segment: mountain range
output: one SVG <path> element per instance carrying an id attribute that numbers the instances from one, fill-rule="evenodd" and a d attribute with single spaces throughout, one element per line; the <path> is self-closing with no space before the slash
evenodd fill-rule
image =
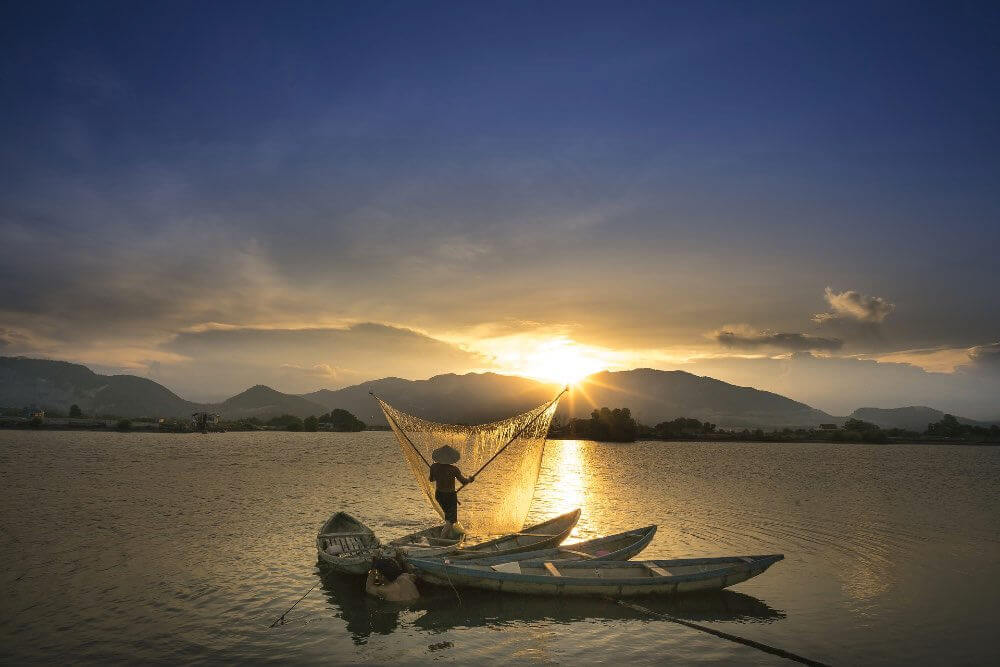
<path id="1" fill-rule="evenodd" d="M 346 409 L 369 424 L 385 425 L 385 418 L 368 392 L 375 393 L 399 409 L 434 421 L 472 424 L 498 420 L 548 401 L 561 389 L 559 385 L 495 373 L 443 374 L 422 381 L 390 377 L 335 390 L 324 389 L 303 395 L 286 394 L 260 384 L 219 403 L 196 403 L 183 399 L 151 379 L 128 375 L 101 375 L 80 364 L 22 357 L 0 357 L 0 407 L 17 408 L 30 405 L 67 412 L 71 404 L 78 404 L 86 414 L 131 417 L 185 417 L 196 411 L 214 411 L 231 420 L 253 417 L 265 419 L 282 414 L 301 416 L 319 415 L 336 408 Z M 681 416 L 714 422 L 721 427 L 771 428 L 776 427 L 816 426 L 822 423 L 841 423 L 847 418 L 837 417 L 781 395 L 679 371 L 663 371 L 646 368 L 615 372 L 605 371 L 589 376 L 562 400 L 558 414 L 565 417 L 584 417 L 597 407 L 628 407 L 640 422 L 652 425 Z M 909 407 L 892 409 L 860 408 L 849 416 L 888 428 L 898 427 L 921 431 L 945 414 L 930 407 Z"/>
<path id="2" fill-rule="evenodd" d="M 848 417 L 877 424 L 882 428 L 898 428 L 921 432 L 925 430 L 928 424 L 939 421 L 946 415 L 942 411 L 925 406 L 909 406 L 889 409 L 866 407 L 855 410 Z M 973 420 L 963 417 L 957 417 L 958 421 L 964 424 L 976 426 L 988 426 L 995 422 Z"/>

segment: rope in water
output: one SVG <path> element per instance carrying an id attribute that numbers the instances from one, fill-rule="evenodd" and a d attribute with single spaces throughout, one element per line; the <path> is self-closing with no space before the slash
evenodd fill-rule
<path id="1" fill-rule="evenodd" d="M 293 605 L 274 621 L 268 628 L 273 628 L 280 624 L 283 624 L 285 616 L 297 606 L 297 604 L 303 600 L 309 593 L 311 593 L 320 582 L 318 581 L 312 585 Z"/>
<path id="2" fill-rule="evenodd" d="M 609 597 L 607 599 L 627 608 L 710 634 L 718 637 L 754 648 L 767 653 L 803 664 L 818 667 L 829 667 L 827 664 L 807 658 L 785 650 L 742 637 L 734 635 L 655 611 L 634 603 Z"/>

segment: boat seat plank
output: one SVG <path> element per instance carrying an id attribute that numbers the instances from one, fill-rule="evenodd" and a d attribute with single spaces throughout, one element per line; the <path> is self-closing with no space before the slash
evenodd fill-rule
<path id="1" fill-rule="evenodd" d="M 490 566 L 493 571 L 509 573 L 520 574 L 521 570 L 520 563 L 516 561 Z"/>
<path id="2" fill-rule="evenodd" d="M 554 564 L 550 562 L 544 562 L 543 564 L 545 568 L 552 576 L 557 577 L 562 577 L 561 573 L 557 570 Z"/>
<path id="3" fill-rule="evenodd" d="M 559 551 L 565 552 L 582 558 L 583 559 L 591 559 L 595 558 L 595 555 L 571 549 L 559 547 Z"/>
<path id="4" fill-rule="evenodd" d="M 668 577 L 672 576 L 670 572 L 663 568 L 658 566 L 647 563 L 642 564 L 655 575 L 663 577 Z"/>

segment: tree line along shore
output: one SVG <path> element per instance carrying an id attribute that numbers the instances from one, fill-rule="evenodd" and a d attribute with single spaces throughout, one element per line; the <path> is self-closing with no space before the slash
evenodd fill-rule
<path id="1" fill-rule="evenodd" d="M 884 429 L 873 423 L 857 419 L 847 419 L 843 426 L 828 424 L 821 428 L 739 429 L 722 429 L 712 423 L 692 418 L 680 417 L 651 426 L 636 422 L 628 408 L 603 408 L 591 412 L 590 418 L 554 419 L 548 437 L 558 439 L 582 439 L 612 442 L 632 442 L 638 440 L 742 442 L 814 442 L 882 444 L 897 443 L 947 443 L 1000 444 L 1000 428 L 995 424 L 989 427 L 963 424 L 953 415 L 947 414 L 940 420 L 929 424 L 923 432 L 899 428 Z"/>
<path id="2" fill-rule="evenodd" d="M 581 439 L 608 442 L 633 442 L 639 440 L 733 442 L 817 442 L 887 444 L 892 443 L 935 443 L 1000 444 L 1000 427 L 962 424 L 954 415 L 946 414 L 940 421 L 929 423 L 923 432 L 899 428 L 882 428 L 874 423 L 851 418 L 841 426 L 826 423 L 822 428 L 727 429 L 694 418 L 680 417 L 651 426 L 640 423 L 632 416 L 629 408 L 602 408 L 592 411 L 589 418 L 556 417 L 548 432 L 549 439 Z M 302 432 L 357 432 L 365 430 L 388 430 L 388 426 L 365 423 L 347 410 L 335 409 L 327 413 L 303 418 L 289 414 L 263 419 L 253 417 L 235 420 L 217 420 L 207 424 L 185 419 L 141 418 L 124 418 L 113 415 L 87 416 L 74 404 L 68 414 L 17 409 L 0 409 L 0 427 L 11 428 L 57 430 L 99 430 L 177 432 L 279 431 Z"/>
<path id="3" fill-rule="evenodd" d="M 195 413 L 191 419 L 177 418 L 156 418 L 150 417 L 126 418 L 114 415 L 85 415 L 77 405 L 72 405 L 67 415 L 57 411 L 45 411 L 26 409 L 0 409 L 0 427 L 54 430 L 96 430 L 182 432 L 273 431 L 307 431 L 359 432 L 368 429 L 379 430 L 379 427 L 370 427 L 347 410 L 335 409 L 328 413 L 302 418 L 288 413 L 267 419 L 252 417 L 235 420 L 209 419 L 198 420 L 197 416 L 206 413 Z"/>

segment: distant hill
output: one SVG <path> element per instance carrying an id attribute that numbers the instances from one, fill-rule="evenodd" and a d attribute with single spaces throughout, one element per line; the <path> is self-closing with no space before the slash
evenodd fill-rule
<path id="1" fill-rule="evenodd" d="M 942 411 L 925 406 L 909 406 L 889 409 L 866 407 L 855 410 L 849 417 L 873 423 L 883 428 L 898 428 L 921 432 L 925 431 L 929 423 L 938 422 L 946 414 Z M 995 422 L 984 422 L 956 416 L 959 422 L 970 425 L 987 426 Z"/>
<path id="2" fill-rule="evenodd" d="M 829 414 L 775 393 L 734 385 L 711 378 L 694 375 L 683 371 L 664 371 L 645 368 L 618 372 L 605 371 L 588 377 L 560 407 L 560 412 L 574 416 L 586 416 L 595 407 L 629 407 L 634 417 L 642 423 L 651 425 L 683 416 L 711 422 L 725 428 L 758 427 L 815 426 L 821 423 L 836 421 Z"/>
<path id="3" fill-rule="evenodd" d="M 336 390 L 321 390 L 298 397 L 259 384 L 221 403 L 207 405 L 186 401 L 153 380 L 127 375 L 100 375 L 77 363 L 18 357 L 0 357 L 0 407 L 22 407 L 32 405 L 66 412 L 74 402 L 87 414 L 104 414 L 131 417 L 185 417 L 198 410 L 220 412 L 228 420 L 255 416 L 264 419 L 287 413 L 302 417 L 322 414 L 336 408 L 348 410 L 366 423 L 385 425 L 384 416 L 367 392 L 374 391 L 399 409 L 435 421 L 472 424 L 497 420 L 523 411 L 547 401 L 559 390 L 559 385 L 492 373 L 448 374 L 417 381 L 390 377 Z M 628 407 L 640 422 L 651 425 L 684 415 L 730 428 L 770 428 L 788 426 L 812 426 L 845 420 L 777 394 L 679 371 L 637 370 L 596 373 L 585 380 L 560 404 L 560 416 L 586 417 L 594 407 Z M 924 405 L 892 409 L 860 408 L 849 416 L 890 428 L 903 428 L 923 432 L 929 423 L 939 421 L 944 413 Z M 960 422 L 976 425 L 989 424 L 959 417 Z"/>
<path id="4" fill-rule="evenodd" d="M 184 400 L 153 380 L 130 375 L 99 375 L 82 365 L 67 362 L 17 357 L 0 357 L 0 406 L 17 407 L 36 405 L 44 409 L 67 412 L 72 404 L 78 404 L 86 415 L 112 415 L 126 417 L 190 417 L 192 412 L 201 411 L 219 412 L 225 419 L 241 419 L 255 416 L 264 419 L 283 414 L 291 414 L 301 417 L 320 415 L 329 410 L 318 404 L 300 396 L 283 393 L 259 384 L 219 404 L 203 404 Z"/>
<path id="5" fill-rule="evenodd" d="M 98 375 L 83 365 L 66 362 L 18 357 L 0 357 L 0 405 L 12 407 L 35 405 L 45 409 L 67 412 L 72 404 L 78 404 L 87 415 L 113 415 L 127 417 L 160 416 L 169 417 L 186 416 L 200 408 L 199 404 L 187 401 L 152 380 L 129 375 Z"/>
<path id="6" fill-rule="evenodd" d="M 220 413 L 224 419 L 235 420 L 253 417 L 264 419 L 285 414 L 289 414 L 304 418 L 313 415 L 318 416 L 330 410 L 301 396 L 283 393 L 263 385 L 257 385 L 220 403 L 209 406 L 211 410 Z"/>
<path id="7" fill-rule="evenodd" d="M 368 391 L 373 392 L 400 410 L 434 421 L 473 424 L 499 420 L 539 405 L 555 396 L 559 386 L 519 377 L 487 373 L 471 373 L 463 375 L 447 374 L 415 381 L 392 377 L 378 380 L 337 390 L 320 390 L 303 396 L 324 406 L 328 409 L 339 408 L 346 409 L 370 424 L 386 425 L 385 417 Z"/>
<path id="8" fill-rule="evenodd" d="M 560 404 L 560 415 L 585 417 L 596 407 L 629 407 L 642 423 L 652 424 L 682 416 L 712 421 L 720 426 L 733 427 L 807 426 L 836 420 L 828 414 L 774 393 L 734 385 L 684 372 L 638 369 L 629 371 L 598 373 L 587 378 Z M 321 390 L 304 396 L 329 408 L 339 407 L 351 411 L 370 424 L 385 424 L 384 416 L 368 394 L 370 389 L 401 410 L 435 421 L 458 423 L 480 423 L 503 418 L 538 405 L 552 398 L 561 387 L 523 378 L 487 373 L 486 374 L 443 375 L 420 381 L 387 378 L 334 391 Z"/>

